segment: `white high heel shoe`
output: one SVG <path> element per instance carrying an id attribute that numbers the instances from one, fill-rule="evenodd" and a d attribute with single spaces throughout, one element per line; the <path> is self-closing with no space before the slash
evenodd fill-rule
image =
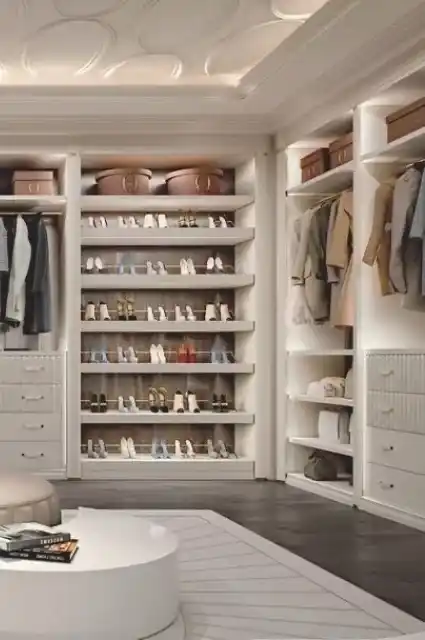
<path id="1" fill-rule="evenodd" d="M 126 354 L 127 362 L 128 362 L 133 364 L 138 363 L 138 358 L 132 345 L 126 350 L 125 356 Z"/>
<path id="2" fill-rule="evenodd" d="M 181 391 L 177 390 L 174 395 L 173 402 L 173 412 L 178 413 L 184 413 L 184 397 Z"/>
<path id="3" fill-rule="evenodd" d="M 87 258 L 87 259 L 85 268 L 86 272 L 92 272 L 94 269 L 94 264 L 95 262 L 93 257 L 92 257 Z"/>
<path id="4" fill-rule="evenodd" d="M 136 220 L 134 216 L 130 216 L 127 218 L 128 226 L 131 228 L 137 228 L 138 226 Z"/>
<path id="5" fill-rule="evenodd" d="M 129 458 L 133 459 L 137 458 L 137 456 L 133 439 L 132 438 L 128 438 L 127 441 L 127 447 L 129 455 Z"/>
<path id="6" fill-rule="evenodd" d="M 139 412 L 139 408 L 138 408 L 134 397 L 133 396 L 129 396 L 129 412 L 132 413 L 137 413 Z"/>
<path id="7" fill-rule="evenodd" d="M 186 317 L 184 315 L 181 310 L 181 306 L 177 305 L 175 307 L 175 321 L 177 322 L 181 322 L 186 321 Z"/>
<path id="8" fill-rule="evenodd" d="M 87 219 L 87 224 L 89 228 L 95 228 L 95 220 L 93 216 L 89 216 Z"/>
<path id="9" fill-rule="evenodd" d="M 224 216 L 219 216 L 219 221 L 221 229 L 222 228 L 227 228 L 228 226 L 226 219 L 225 220 Z"/>
<path id="10" fill-rule="evenodd" d="M 160 344 L 158 345 L 157 346 L 157 351 L 159 362 L 159 364 L 166 364 L 166 358 L 164 350 L 162 345 Z"/>
<path id="11" fill-rule="evenodd" d="M 108 309 L 107 303 L 103 302 L 100 302 L 99 307 L 99 316 L 101 321 L 110 321 L 111 319 Z"/>
<path id="12" fill-rule="evenodd" d="M 196 321 L 196 317 L 190 305 L 186 305 L 187 320 L 192 322 Z"/>
<path id="13" fill-rule="evenodd" d="M 184 276 L 185 276 L 189 275 L 188 264 L 186 259 L 182 258 L 180 261 L 180 274 Z"/>
<path id="14" fill-rule="evenodd" d="M 118 411 L 122 413 L 128 413 L 128 409 L 127 408 L 124 404 L 124 401 L 123 396 L 119 396 L 118 399 Z"/>
<path id="15" fill-rule="evenodd" d="M 216 228 L 215 218 L 214 220 L 213 216 L 209 215 L 208 218 L 208 226 L 211 230 L 211 228 Z"/>
<path id="16" fill-rule="evenodd" d="M 127 220 L 122 216 L 118 216 L 118 227 L 124 229 L 122 228 L 127 228 Z"/>
<path id="17" fill-rule="evenodd" d="M 214 273 L 215 267 L 215 261 L 213 256 L 210 256 L 207 260 L 206 267 L 206 271 L 209 275 L 210 274 Z"/>
<path id="18" fill-rule="evenodd" d="M 220 318 L 222 322 L 225 322 L 233 320 L 228 307 L 228 304 L 220 304 Z"/>
<path id="19" fill-rule="evenodd" d="M 190 413 L 200 413 L 200 409 L 198 404 L 197 401 L 196 394 L 190 391 L 187 391 L 186 394 L 188 409 Z"/>
<path id="20" fill-rule="evenodd" d="M 121 346 L 117 346 L 117 357 L 118 363 L 126 363 L 128 362 L 127 358 L 124 353 L 123 347 Z"/>
<path id="21" fill-rule="evenodd" d="M 120 443 L 121 456 L 126 459 L 128 459 L 130 458 L 130 454 L 128 446 L 128 443 L 126 438 L 122 437 Z"/>
<path id="22" fill-rule="evenodd" d="M 215 259 L 215 269 L 217 273 L 224 273 L 224 265 L 222 260 L 218 255 Z"/>
<path id="23" fill-rule="evenodd" d="M 99 221 L 101 228 L 107 228 L 108 224 L 106 219 L 105 216 L 99 216 Z"/>
<path id="24" fill-rule="evenodd" d="M 188 258 L 186 261 L 188 273 L 188 275 L 196 275 L 196 269 L 193 261 L 192 258 Z"/>
<path id="25" fill-rule="evenodd" d="M 163 213 L 159 213 L 157 217 L 158 227 L 163 229 L 168 227 L 168 224 L 167 215 Z"/>
<path id="26" fill-rule="evenodd" d="M 183 454 L 182 453 L 180 440 L 175 440 L 175 457 L 178 458 L 183 458 Z"/>
<path id="27" fill-rule="evenodd" d="M 96 308 L 94 303 L 93 302 L 89 302 L 86 306 L 85 311 L 85 321 L 91 321 L 96 320 L 96 316 L 95 314 Z"/>
<path id="28" fill-rule="evenodd" d="M 144 215 L 143 228 L 154 228 L 157 226 L 155 218 L 153 214 L 148 213 Z"/>
<path id="29" fill-rule="evenodd" d="M 148 306 L 147 309 L 147 321 L 150 322 L 155 322 L 156 320 L 153 310 L 151 306 Z"/>
<path id="30" fill-rule="evenodd" d="M 196 456 L 196 455 L 193 449 L 192 442 L 191 444 L 190 440 L 186 440 L 185 442 L 186 444 L 188 456 L 190 458 L 195 458 Z"/>
<path id="31" fill-rule="evenodd" d="M 157 271 L 155 269 L 152 262 L 148 260 L 146 261 L 146 265 L 147 275 L 151 276 L 156 275 L 157 275 Z"/>
<path id="32" fill-rule="evenodd" d="M 215 304 L 211 303 L 210 303 L 206 305 L 205 316 L 205 321 L 216 321 L 217 319 L 216 312 L 216 308 Z"/>
<path id="33" fill-rule="evenodd" d="M 97 271 L 100 272 L 102 271 L 104 267 L 102 259 L 98 256 L 94 259 L 94 266 Z"/>
<path id="34" fill-rule="evenodd" d="M 158 352 L 158 348 L 155 344 L 151 344 L 150 349 L 150 360 L 151 364 L 160 364 L 159 354 Z"/>
<path id="35" fill-rule="evenodd" d="M 159 321 L 167 321 L 167 315 L 165 310 L 163 306 L 159 306 L 158 309 L 159 317 Z"/>
<path id="36" fill-rule="evenodd" d="M 156 270 L 159 275 L 167 275 L 168 273 L 167 269 L 163 261 L 157 261 L 156 266 Z"/>

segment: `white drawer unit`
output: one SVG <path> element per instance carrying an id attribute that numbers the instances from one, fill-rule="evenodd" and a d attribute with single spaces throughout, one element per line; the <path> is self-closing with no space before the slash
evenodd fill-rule
<path id="1" fill-rule="evenodd" d="M 11 441 L 23 442 L 30 441 L 36 442 L 49 441 L 61 441 L 63 437 L 62 413 L 33 413 L 0 413 L 0 443 Z"/>
<path id="2" fill-rule="evenodd" d="M 366 473 L 366 497 L 382 504 L 394 507 L 403 511 L 420 516 L 425 516 L 425 475 L 420 475 L 381 465 L 368 463 Z"/>
<path id="3" fill-rule="evenodd" d="M 43 384 L 33 385 L 23 385 L 16 384 L 12 385 L 4 385 L 0 386 L 0 411 L 11 413 L 56 413 L 60 412 L 62 390 L 60 386 Z"/>
<path id="4" fill-rule="evenodd" d="M 367 460 L 369 462 L 411 472 L 416 474 L 425 475 L 425 437 L 422 435 L 377 429 L 369 428 L 367 431 Z"/>
<path id="5" fill-rule="evenodd" d="M 425 354 L 422 352 L 407 353 L 400 352 L 398 353 L 367 353 L 367 386 L 369 390 L 389 392 L 399 392 L 408 393 L 425 394 Z"/>
<path id="6" fill-rule="evenodd" d="M 425 395 L 400 393 L 386 393 L 373 391 L 369 391 L 367 395 L 367 426 L 377 428 L 408 432 L 418 433 L 425 436 Z"/>
<path id="7" fill-rule="evenodd" d="M 29 384 L 61 384 L 63 379 L 63 358 L 59 355 L 48 354 L 44 355 L 40 354 L 18 354 L 2 354 L 0 357 L 0 384 L 28 383 Z"/>
<path id="8" fill-rule="evenodd" d="M 28 471 L 39 471 L 58 470 L 63 468 L 64 464 L 64 459 L 62 447 L 62 443 L 58 442 L 2 442 L 0 446 L 0 469 L 5 470 Z"/>

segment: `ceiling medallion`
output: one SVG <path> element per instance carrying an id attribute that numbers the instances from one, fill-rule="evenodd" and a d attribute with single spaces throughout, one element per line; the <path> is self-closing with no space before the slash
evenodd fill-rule
<path id="1" fill-rule="evenodd" d="M 277 47 L 303 23 L 292 21 L 276 20 L 259 24 L 224 38 L 214 49 L 208 57 L 205 64 L 205 73 L 210 76 L 215 75 L 237 75 L 241 77 L 254 67 Z"/>
<path id="2" fill-rule="evenodd" d="M 22 68 L 35 78 L 40 73 L 47 74 L 49 68 L 54 69 L 55 75 L 60 74 L 63 81 L 66 73 L 76 76 L 82 75 L 92 70 L 97 64 L 114 41 L 116 37 L 116 33 L 110 26 L 93 19 L 62 19 L 43 26 L 30 36 L 25 45 L 22 55 Z M 81 51 L 83 46 L 90 47 L 86 54 Z M 77 54 L 77 60 L 73 59 Z"/>
<path id="3" fill-rule="evenodd" d="M 97 18 L 113 12 L 123 7 L 129 0 L 53 0 L 55 8 L 60 15 L 66 18 Z"/>
<path id="4" fill-rule="evenodd" d="M 313 14 L 323 7 L 327 2 L 329 0 L 271 0 L 271 9 L 275 16 L 284 20 L 307 20 Z"/>

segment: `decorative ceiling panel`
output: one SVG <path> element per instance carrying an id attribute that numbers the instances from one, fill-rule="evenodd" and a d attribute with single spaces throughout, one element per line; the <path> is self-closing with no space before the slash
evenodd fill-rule
<path id="1" fill-rule="evenodd" d="M 186 87 L 210 85 L 215 86 L 237 86 L 244 74 L 251 70 L 303 24 L 310 14 L 318 10 L 328 0 L 0 0 L 0 81 L 5 85 L 81 85 L 85 86 L 122 85 L 144 86 L 167 85 Z"/>

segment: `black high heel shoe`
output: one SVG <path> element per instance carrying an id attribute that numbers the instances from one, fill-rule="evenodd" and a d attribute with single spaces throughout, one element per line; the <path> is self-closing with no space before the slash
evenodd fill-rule
<path id="1" fill-rule="evenodd" d="M 100 413 L 106 413 L 107 411 L 107 404 L 106 395 L 102 393 L 101 395 L 100 393 L 99 405 L 99 409 Z"/>
<path id="2" fill-rule="evenodd" d="M 99 411 L 99 403 L 98 396 L 97 394 L 93 394 L 91 395 L 90 406 L 90 411 L 93 413 L 98 413 Z"/>
<path id="3" fill-rule="evenodd" d="M 220 412 L 228 412 L 229 410 L 229 405 L 227 401 L 226 396 L 225 394 L 221 394 L 220 399 Z"/>
<path id="4" fill-rule="evenodd" d="M 213 394 L 212 401 L 212 411 L 215 412 L 220 412 L 221 410 L 221 405 L 219 399 L 218 401 L 218 396 L 217 394 Z"/>

